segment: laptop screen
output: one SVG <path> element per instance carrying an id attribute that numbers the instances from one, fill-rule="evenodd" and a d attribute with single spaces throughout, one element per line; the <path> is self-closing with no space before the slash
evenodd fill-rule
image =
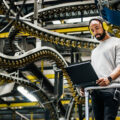
<path id="1" fill-rule="evenodd" d="M 69 66 L 65 68 L 68 73 L 68 74 L 70 77 L 74 85 L 77 85 L 83 87 L 91 86 L 95 86 L 96 84 L 96 80 L 98 80 L 98 76 L 96 74 L 90 62 L 81 62 L 83 63 L 74 64 Z"/>

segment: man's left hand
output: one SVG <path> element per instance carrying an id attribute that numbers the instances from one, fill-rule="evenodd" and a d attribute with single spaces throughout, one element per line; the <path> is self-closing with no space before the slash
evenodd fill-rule
<path id="1" fill-rule="evenodd" d="M 106 86 L 110 84 L 110 80 L 109 82 L 108 78 L 100 78 L 96 81 L 96 85 L 97 84 L 101 86 Z"/>

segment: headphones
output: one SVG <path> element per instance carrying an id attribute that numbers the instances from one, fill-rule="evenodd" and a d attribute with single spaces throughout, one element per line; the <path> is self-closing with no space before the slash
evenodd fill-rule
<path id="1" fill-rule="evenodd" d="M 90 23 L 94 20 L 99 21 L 100 22 L 102 26 L 104 31 L 108 31 L 108 27 L 109 28 L 107 24 L 103 19 L 99 18 L 94 18 L 89 21 L 89 25 L 90 27 Z M 90 33 L 94 36 L 93 32 L 91 30 L 89 26 L 89 29 Z"/>

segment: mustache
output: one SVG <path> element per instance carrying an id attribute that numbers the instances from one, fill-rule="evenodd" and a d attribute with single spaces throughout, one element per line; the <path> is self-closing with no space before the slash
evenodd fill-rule
<path id="1" fill-rule="evenodd" d="M 96 34 L 95 37 L 98 35 L 102 36 L 100 35 L 102 34 Z"/>

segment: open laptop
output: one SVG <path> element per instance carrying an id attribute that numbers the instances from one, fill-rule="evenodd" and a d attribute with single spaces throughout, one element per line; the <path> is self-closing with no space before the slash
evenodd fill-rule
<path id="1" fill-rule="evenodd" d="M 68 73 L 68 74 L 70 77 L 74 85 L 80 86 L 81 87 L 96 86 L 97 84 L 96 85 L 96 80 L 98 80 L 98 77 L 93 68 L 90 62 L 91 61 L 86 61 L 88 62 L 84 62 L 76 64 L 71 65 L 65 68 Z"/>

